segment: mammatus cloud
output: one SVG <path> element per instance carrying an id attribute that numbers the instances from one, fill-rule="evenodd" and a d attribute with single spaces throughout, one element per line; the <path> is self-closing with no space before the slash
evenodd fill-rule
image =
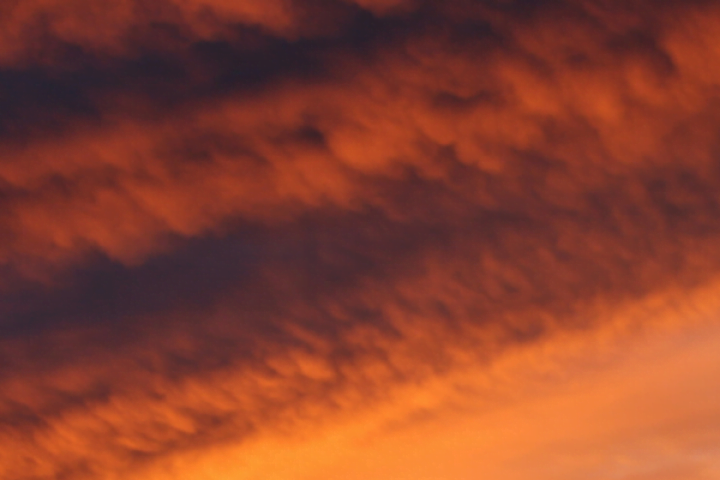
<path id="1" fill-rule="evenodd" d="M 119 2 L 108 9 L 80 1 L 8 3 L 2 15 L 0 50 L 0 188 L 2 192 L 0 390 L 0 476 L 11 480 L 111 478 L 230 445 L 242 449 L 259 437 L 386 406 L 397 391 L 438 381 L 471 364 L 479 376 L 507 354 L 547 344 L 561 350 L 566 334 L 593 340 L 623 308 L 670 296 L 682 304 L 716 280 L 720 263 L 717 87 L 720 80 L 714 39 L 720 12 L 707 2 L 329 2 Z M 639 315 L 623 325 L 652 330 L 661 322 L 652 315 Z"/>

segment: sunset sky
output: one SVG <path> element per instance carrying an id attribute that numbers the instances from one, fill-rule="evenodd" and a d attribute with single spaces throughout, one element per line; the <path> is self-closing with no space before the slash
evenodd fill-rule
<path id="1" fill-rule="evenodd" d="M 0 0 L 0 480 L 720 480 L 720 2 L 709 0 L 114 0 Z"/>

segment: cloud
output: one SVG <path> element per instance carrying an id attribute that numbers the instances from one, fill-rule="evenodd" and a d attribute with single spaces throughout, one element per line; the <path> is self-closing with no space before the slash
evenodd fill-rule
<path id="1" fill-rule="evenodd" d="M 80 2 L 19 3 L 8 8 L 0 48 L 0 96 L 1 310 L 0 445 L 6 446 L 0 473 L 11 480 L 109 478 L 179 455 L 289 429 L 308 418 L 315 420 L 381 403 L 403 386 L 426 382 L 471 362 L 486 366 L 505 353 L 573 332 L 592 338 L 618 309 L 664 292 L 691 292 L 715 280 L 720 266 L 716 95 L 713 37 L 720 12 L 701 2 L 649 4 L 606 2 L 154 2 L 150 7 L 123 1 L 106 10 Z"/>

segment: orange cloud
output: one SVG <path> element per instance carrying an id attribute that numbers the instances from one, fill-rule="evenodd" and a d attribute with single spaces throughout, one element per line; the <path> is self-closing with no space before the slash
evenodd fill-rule
<path id="1" fill-rule="evenodd" d="M 268 436 L 307 434 L 299 452 L 320 456 L 313 442 L 328 424 L 344 425 L 362 412 L 373 426 L 388 408 L 413 432 L 463 370 L 484 381 L 498 362 L 511 358 L 528 368 L 543 360 L 543 348 L 558 352 L 603 341 L 606 329 L 660 329 L 667 315 L 676 326 L 686 317 L 669 315 L 668 299 L 689 306 L 704 287 L 712 297 L 720 263 L 716 93 L 713 40 L 720 12 L 699 2 L 663 3 L 648 14 L 648 3 L 576 2 L 406 2 L 392 0 L 353 2 L 153 2 L 149 7 L 126 1 L 102 10 L 86 2 L 29 2 L 8 7 L 0 48 L 0 83 L 11 93 L 0 98 L 0 265 L 0 423 L 0 476 L 12 480 L 117 478 L 176 462 L 176 469 L 208 455 L 222 464 L 260 448 L 256 475 L 270 475 Z M 491 434 L 502 439 L 505 463 L 482 460 L 500 478 L 519 478 L 529 472 L 508 463 L 521 461 L 506 430 L 530 422 L 520 444 L 535 466 L 548 454 L 567 477 L 599 467 L 636 433 L 644 438 L 672 405 L 663 403 L 635 424 L 636 399 L 624 397 L 617 423 L 562 427 L 556 438 L 540 439 L 549 425 L 531 417 L 535 408 L 556 418 L 573 401 L 587 406 L 571 412 L 579 423 L 595 409 L 612 418 L 610 382 L 617 381 L 619 395 L 639 395 L 633 384 L 645 374 L 656 375 L 651 362 L 629 363 L 577 393 L 550 379 L 560 398 L 545 402 L 522 388 L 516 372 L 501 373 L 521 398 L 516 408 L 493 382 L 476 386 L 475 401 L 508 400 L 505 413 L 491 414 Z M 661 464 L 654 445 L 641 467 L 623 467 L 619 479 L 710 475 L 709 462 Z M 584 435 L 586 451 L 598 448 L 606 454 L 573 462 L 553 455 L 571 448 L 572 435 Z M 370 447 L 368 453 L 397 478 L 414 471 L 409 449 L 395 464 Z M 418 442 L 412 449 L 448 451 L 461 420 L 450 420 L 440 444 Z M 711 374 L 712 357 L 691 357 L 702 373 L 698 385 Z M 310 458 L 306 477 L 317 478 L 323 468 L 344 469 Z M 669 360 L 675 379 L 685 378 L 681 360 Z M 583 376 L 564 364 L 549 373 Z M 636 318 L 615 319 L 630 306 L 640 311 Z M 667 355 L 691 355 L 684 345 L 675 345 Z M 395 450 L 399 440 L 388 432 L 379 435 Z M 654 376 L 648 391 L 662 391 L 663 380 Z M 355 459 L 344 446 L 334 459 Z M 692 440 L 668 447 L 691 451 Z M 467 460 L 456 474 L 470 476 Z M 672 399 L 684 407 L 692 395 Z M 660 315 L 646 313 L 655 300 Z"/>

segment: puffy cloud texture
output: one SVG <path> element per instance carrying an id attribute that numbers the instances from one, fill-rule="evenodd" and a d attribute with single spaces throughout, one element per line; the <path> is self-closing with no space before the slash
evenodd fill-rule
<path id="1" fill-rule="evenodd" d="M 418 478 L 416 458 L 399 447 L 413 431 L 439 440 L 407 443 L 420 453 L 454 459 L 444 439 L 463 438 L 458 470 L 422 474 L 467 479 L 474 467 L 511 480 L 531 474 L 508 464 L 544 465 L 541 478 L 708 479 L 720 468 L 710 461 L 718 412 L 705 400 L 718 392 L 703 387 L 719 360 L 716 354 L 720 216 L 719 8 L 705 1 L 604 1 L 202 0 L 98 2 L 35 0 L 0 6 L 0 477 L 12 480 L 72 480 L 129 478 L 267 478 L 347 478 L 360 461 L 351 454 L 358 437 L 388 448 L 366 449 L 373 478 Z M 476 437 L 462 435 L 463 417 L 479 426 L 487 416 L 487 431 L 510 449 L 509 429 L 528 421 L 527 435 L 517 441 L 525 460 L 506 455 L 469 462 Z M 661 364 L 693 394 L 673 395 L 636 420 L 639 395 L 666 396 Z M 571 402 L 577 428 L 564 424 L 544 442 L 545 425 L 532 411 L 557 419 Z M 593 412 L 618 419 L 604 427 L 588 421 Z M 621 356 L 622 345 L 646 357 Z M 645 342 L 663 350 L 661 354 L 637 347 Z M 275 457 L 298 468 L 277 469 Z"/>

